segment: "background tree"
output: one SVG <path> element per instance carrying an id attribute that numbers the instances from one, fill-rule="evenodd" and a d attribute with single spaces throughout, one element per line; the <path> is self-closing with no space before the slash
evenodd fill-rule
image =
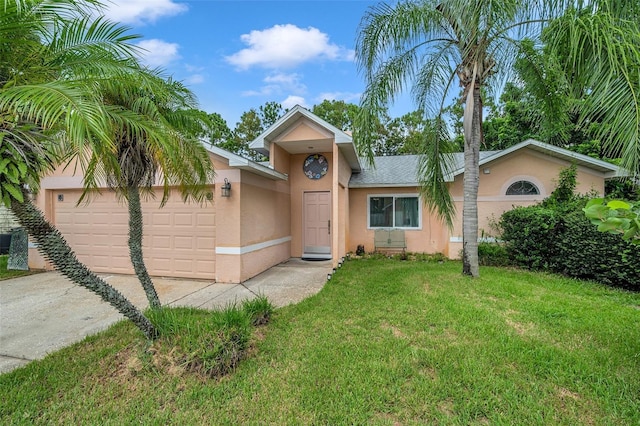
<path id="1" fill-rule="evenodd" d="M 232 133 L 231 138 L 226 141 L 215 145 L 234 153 L 255 161 L 263 161 L 264 157 L 257 152 L 249 148 L 249 144 L 263 132 L 287 112 L 278 102 L 268 102 L 256 109 L 252 108 L 242 114 Z"/>
<path id="2" fill-rule="evenodd" d="M 387 112 L 377 117 L 376 126 L 376 134 L 372 149 L 374 156 L 416 154 L 421 152 L 427 127 L 432 125 L 421 111 L 414 111 L 397 118 L 391 118 Z M 343 131 L 352 131 L 354 121 L 360 110 L 358 105 L 338 100 L 325 100 L 319 104 L 313 106 L 311 112 Z"/>
<path id="3" fill-rule="evenodd" d="M 275 122 L 287 112 L 282 106 L 282 105 L 274 101 L 270 101 L 259 107 L 259 115 L 261 126 L 263 131 L 267 129 L 272 126 Z"/>
<path id="4" fill-rule="evenodd" d="M 263 131 L 262 122 L 258 112 L 253 108 L 248 111 L 243 113 L 233 132 L 232 142 L 228 145 L 230 151 L 249 159 L 256 160 L 260 160 L 262 156 L 249 148 L 249 143 L 259 136 Z"/>
<path id="5" fill-rule="evenodd" d="M 220 147 L 228 150 L 225 146 L 232 138 L 232 132 L 227 123 L 219 113 L 212 113 L 208 114 L 203 111 L 198 111 L 197 113 L 202 115 L 201 120 L 205 126 L 202 132 L 198 136 L 208 141 L 210 145 Z"/>
<path id="6" fill-rule="evenodd" d="M 419 154 L 423 151 L 425 142 L 434 125 L 432 120 L 426 119 L 423 111 L 414 111 L 405 114 L 398 118 L 391 119 L 385 124 L 386 132 L 386 139 L 387 155 Z"/>
<path id="7" fill-rule="evenodd" d="M 87 148 L 102 150 L 113 149 L 109 124 L 105 118 L 117 111 L 108 111 L 97 96 L 94 85 L 96 80 L 108 78 L 119 72 L 131 72 L 132 57 L 131 35 L 126 35 L 126 29 L 100 18 L 93 19 L 100 4 L 90 1 L 80 3 L 68 1 L 47 2 L 36 0 L 4 0 L 0 21 L 0 49 L 3 53 L 0 62 L 0 197 L 38 245 L 38 250 L 64 275 L 74 282 L 94 292 L 128 318 L 149 338 L 157 337 L 157 331 L 151 322 L 119 292 L 80 263 L 60 233 L 44 217 L 31 201 L 30 191 L 36 191 L 41 177 L 58 165 L 61 144 L 78 154 L 80 162 L 86 158 Z"/>
<path id="8" fill-rule="evenodd" d="M 499 103 L 492 106 L 486 119 L 483 124 L 483 130 L 485 139 L 483 149 L 490 150 L 502 150 L 531 138 L 538 140 L 542 140 L 538 130 L 542 121 L 537 102 L 527 91 L 524 87 L 508 82 L 505 87 L 499 99 Z"/>
<path id="9" fill-rule="evenodd" d="M 593 95 L 591 101 L 581 112 L 581 123 L 585 124 L 587 116 L 597 116 L 609 124 L 606 129 L 616 128 L 616 138 L 607 139 L 611 145 L 632 151 L 637 147 L 640 118 L 634 85 L 637 81 L 638 63 L 637 23 L 625 19 L 629 11 L 624 9 L 631 1 L 598 1 L 584 2 L 507 0 L 499 2 L 488 0 L 427 0 L 423 1 L 405 1 L 394 5 L 382 4 L 371 8 L 362 19 L 356 47 L 356 57 L 366 81 L 356 128 L 360 149 L 371 159 L 372 122 L 409 83 L 418 108 L 433 112 L 436 117 L 436 123 L 442 123 L 446 100 L 450 96 L 456 81 L 463 88 L 464 169 L 462 226 L 463 240 L 463 274 L 479 276 L 477 248 L 478 240 L 478 220 L 477 197 L 479 178 L 479 150 L 482 145 L 483 87 L 494 88 L 511 72 L 525 39 L 540 40 L 543 28 L 555 17 L 553 29 L 545 33 L 547 46 L 552 54 L 567 49 L 567 67 L 563 75 L 572 75 L 572 86 L 591 88 Z M 442 219 L 451 226 L 454 214 L 453 205 L 442 180 L 450 165 L 447 132 L 441 131 L 439 124 L 427 146 L 431 153 L 423 158 L 431 164 L 423 164 L 420 170 L 431 177 L 422 177 L 424 194 L 429 207 L 438 211 Z M 626 165 L 635 171 L 640 161 L 640 150 L 635 149 Z"/>
<path id="10" fill-rule="evenodd" d="M 352 131 L 354 120 L 359 108 L 358 105 L 340 100 L 324 100 L 319 104 L 317 104 L 312 107 L 311 112 L 334 126 L 344 131 Z"/>

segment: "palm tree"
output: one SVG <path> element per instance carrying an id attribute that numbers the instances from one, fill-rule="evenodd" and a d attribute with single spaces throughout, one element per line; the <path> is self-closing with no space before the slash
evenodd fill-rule
<path id="1" fill-rule="evenodd" d="M 92 1 L 4 0 L 0 18 L 0 48 L 2 55 L 0 62 L 0 197 L 35 241 L 40 251 L 64 276 L 94 292 L 128 318 L 149 338 L 156 338 L 157 331 L 151 322 L 123 295 L 80 263 L 63 237 L 45 218 L 43 214 L 31 201 L 31 192 L 38 190 L 39 178 L 58 164 L 60 147 L 73 148 L 83 161 L 88 148 L 107 150 L 113 147 L 107 115 L 117 113 L 107 110 L 96 95 L 93 85 L 96 77 L 131 70 L 131 36 L 126 34 L 126 29 L 102 19 L 90 19 L 98 4 Z"/>
<path id="2" fill-rule="evenodd" d="M 629 118 L 624 135 L 627 147 L 637 146 L 640 120 L 637 104 L 621 97 L 621 92 L 633 98 L 637 83 L 633 83 L 634 76 L 618 74 L 639 58 L 629 35 L 637 32 L 637 25 L 622 20 L 625 1 L 477 0 L 416 0 L 401 2 L 393 5 L 383 4 L 371 8 L 362 19 L 356 49 L 357 62 L 365 77 L 366 88 L 361 98 L 361 109 L 355 130 L 355 139 L 361 151 L 371 158 L 371 147 L 375 142 L 373 122 L 410 83 L 413 97 L 419 108 L 436 116 L 437 128 L 425 144 L 420 178 L 426 203 L 451 227 L 456 210 L 443 179 L 450 170 L 450 146 L 443 115 L 447 100 L 454 95 L 456 81 L 462 88 L 464 143 L 464 167 L 462 227 L 463 237 L 463 274 L 479 276 L 477 247 L 478 237 L 478 218 L 477 199 L 479 179 L 479 151 L 482 144 L 482 89 L 497 89 L 509 74 L 520 52 L 521 42 L 526 39 L 539 40 L 545 26 L 554 18 L 570 16 L 562 21 L 557 34 L 565 42 L 556 44 L 554 32 L 547 34 L 550 48 L 569 47 L 575 68 L 570 71 L 587 77 L 591 88 L 599 90 L 597 104 L 592 105 L 591 113 L 624 110 L 624 117 Z M 617 43 L 625 44 L 628 56 L 615 54 L 610 50 Z M 590 58 L 599 57 L 607 66 L 588 61 L 590 51 L 598 51 Z M 636 147 L 635 157 L 640 158 Z"/>
<path id="3" fill-rule="evenodd" d="M 141 70 L 133 74 L 124 75 L 98 82 L 105 104 L 135 115 L 136 120 L 122 120 L 121 115 L 112 116 L 112 128 L 115 145 L 111 151 L 94 151 L 85 175 L 85 185 L 91 188 L 104 179 L 127 203 L 129 211 L 129 237 L 128 242 L 131 261 L 152 308 L 160 308 L 161 304 L 152 281 L 145 266 L 142 248 L 143 226 L 141 203 L 141 192 L 148 196 L 154 196 L 154 188 L 159 182 L 163 189 L 161 205 L 167 201 L 172 187 L 178 187 L 184 199 L 192 199 L 199 203 L 205 201 L 206 185 L 213 176 L 213 169 L 207 151 L 197 137 L 208 123 L 202 113 L 195 109 L 195 99 L 192 93 L 179 82 L 163 79 L 157 71 Z"/>

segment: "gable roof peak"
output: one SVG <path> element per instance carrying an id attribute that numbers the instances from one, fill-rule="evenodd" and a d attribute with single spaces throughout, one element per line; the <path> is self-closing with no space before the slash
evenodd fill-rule
<path id="1" fill-rule="evenodd" d="M 479 166 L 483 165 L 522 149 L 527 148 L 546 154 L 550 156 L 562 159 L 569 162 L 573 162 L 579 165 L 586 166 L 604 173 L 606 179 L 626 175 L 625 171 L 614 164 L 560 147 L 529 138 L 524 141 L 512 146 L 499 151 L 489 152 L 484 158 L 480 157 Z M 464 173 L 464 164 L 462 163 L 453 173 L 454 176 Z"/>
<path id="2" fill-rule="evenodd" d="M 270 150 L 270 144 L 274 142 L 279 136 L 288 130 L 300 120 L 305 119 L 325 130 L 333 136 L 333 141 L 345 156 L 350 165 L 353 170 L 361 170 L 361 165 L 351 135 L 336 127 L 311 112 L 307 109 L 299 105 L 295 105 L 281 117 L 271 126 L 249 144 L 249 147 L 268 157 Z"/>

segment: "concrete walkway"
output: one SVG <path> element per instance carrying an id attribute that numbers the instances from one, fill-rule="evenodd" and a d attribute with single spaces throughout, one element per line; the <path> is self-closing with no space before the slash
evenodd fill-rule
<path id="1" fill-rule="evenodd" d="M 48 354 L 107 328 L 124 317 L 93 293 L 82 287 L 75 285 L 56 272 L 47 272 L 8 280 L 0 281 L 0 373 L 7 372 L 24 365 L 33 360 L 44 358 Z M 189 306 L 212 309 L 264 294 L 276 307 L 298 302 L 316 293 L 322 288 L 331 269 L 331 261 L 303 261 L 299 259 L 290 259 L 241 284 L 221 284 L 204 281 L 158 278 L 153 279 L 162 304 L 174 306 Z M 120 291 L 137 306 L 143 309 L 148 306 L 144 292 L 135 276 L 100 274 L 108 283 Z"/>

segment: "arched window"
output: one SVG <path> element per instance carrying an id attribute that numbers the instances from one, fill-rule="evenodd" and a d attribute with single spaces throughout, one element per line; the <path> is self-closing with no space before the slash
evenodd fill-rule
<path id="1" fill-rule="evenodd" d="M 515 182 L 509 186 L 506 192 L 506 195 L 539 195 L 540 193 L 537 187 L 532 183 L 528 181 L 521 180 Z"/>

